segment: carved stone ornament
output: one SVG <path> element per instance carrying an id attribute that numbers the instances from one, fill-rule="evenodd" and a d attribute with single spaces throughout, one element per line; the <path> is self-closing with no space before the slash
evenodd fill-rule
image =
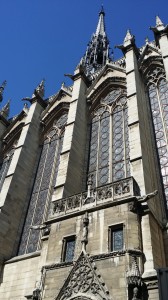
<path id="1" fill-rule="evenodd" d="M 140 286 L 141 284 L 141 276 L 137 262 L 137 258 L 138 257 L 134 256 L 132 258 L 132 263 L 130 269 L 128 270 L 126 275 L 127 279 L 128 285 Z"/>
<path id="2" fill-rule="evenodd" d="M 77 298 L 79 295 L 83 300 L 83 296 L 86 298 L 96 297 L 96 299 L 100 299 L 104 300 L 107 299 L 111 299 L 108 295 L 110 294 L 105 286 L 105 283 L 101 280 L 101 276 L 96 274 L 96 267 L 92 265 L 85 251 L 82 251 L 72 270 L 70 271 L 69 275 L 66 280 L 59 293 L 55 300 L 62 299 L 60 300 L 71 298 Z"/>

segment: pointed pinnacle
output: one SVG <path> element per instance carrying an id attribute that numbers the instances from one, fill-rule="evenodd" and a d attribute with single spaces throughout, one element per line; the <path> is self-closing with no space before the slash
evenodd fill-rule
<path id="1" fill-rule="evenodd" d="M 1 103 L 3 99 L 3 95 L 4 89 L 7 83 L 6 79 L 5 82 L 4 80 L 0 87 L 0 101 Z"/>
<path id="2" fill-rule="evenodd" d="M 148 44 L 149 42 L 149 40 L 148 35 L 145 39 L 145 44 Z"/>
<path id="3" fill-rule="evenodd" d="M 7 119 L 9 115 L 10 109 L 10 100 L 11 102 L 10 98 L 8 101 L 0 111 L 0 115 L 1 115 L 5 118 Z"/>
<path id="4" fill-rule="evenodd" d="M 159 16 L 157 14 L 156 19 L 156 27 L 160 26 L 164 26 L 164 25 Z"/>
<path id="5" fill-rule="evenodd" d="M 102 8 L 99 14 L 99 19 L 96 31 L 96 35 L 98 36 L 99 34 L 104 35 L 105 33 L 105 24 L 104 19 L 105 13 L 103 8 Z"/>
<path id="6" fill-rule="evenodd" d="M 126 35 L 124 39 L 124 43 L 130 41 L 133 37 L 131 34 L 130 30 L 128 28 Z"/>
<path id="7" fill-rule="evenodd" d="M 44 78 L 36 88 L 35 91 L 42 99 L 44 97 L 45 87 L 44 83 L 45 85 L 45 81 Z"/>

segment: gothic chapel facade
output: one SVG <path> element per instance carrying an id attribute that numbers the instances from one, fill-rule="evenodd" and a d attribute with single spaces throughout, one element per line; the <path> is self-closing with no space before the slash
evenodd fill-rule
<path id="1" fill-rule="evenodd" d="M 52 300 L 124 300 L 158 300 L 161 293 L 157 274 L 168 267 L 167 209 L 168 205 L 168 55 L 168 27 L 156 16 L 156 27 L 151 27 L 155 40 L 151 42 L 147 39 L 144 47 L 136 48 L 134 36 L 128 31 L 122 45 L 118 46 L 123 51 L 123 57 L 116 61 L 111 60 L 109 53 L 109 41 L 106 34 L 104 20 L 105 14 L 103 8 L 100 12 L 96 31 L 92 36 L 84 55 L 71 78 L 73 85 L 68 87 L 63 84 L 58 93 L 44 100 L 44 81 L 34 91 L 32 98 L 26 98 L 30 103 L 30 108 L 26 104 L 18 116 L 8 119 L 9 103 L 0 110 L 0 157 L 1 161 L 0 176 L 0 299 L 5 300 L 43 299 Z M 0 88 L 1 102 L 5 83 Z"/>

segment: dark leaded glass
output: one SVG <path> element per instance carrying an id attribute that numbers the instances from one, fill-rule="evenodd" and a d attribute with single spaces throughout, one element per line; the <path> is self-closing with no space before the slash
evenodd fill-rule
<path id="1" fill-rule="evenodd" d="M 1 191 L 4 181 L 9 169 L 13 154 L 14 154 L 14 148 L 12 148 L 6 155 L 3 161 L 1 166 L 0 167 L 0 191 Z"/>
<path id="2" fill-rule="evenodd" d="M 121 95 L 122 91 L 121 89 L 116 89 L 112 90 L 103 100 L 103 103 L 110 104 L 111 104 L 115 101 L 116 101 L 117 98 Z"/>
<path id="3" fill-rule="evenodd" d="M 98 161 L 98 186 L 108 183 L 109 179 L 109 130 L 110 116 L 109 112 L 105 111 L 101 116 L 100 123 L 100 133 L 99 142 Z"/>
<path id="4" fill-rule="evenodd" d="M 75 246 L 75 237 L 71 238 L 73 239 L 66 239 L 65 242 L 65 249 L 64 260 L 65 262 L 69 262 L 73 260 L 74 256 Z"/>
<path id="5" fill-rule="evenodd" d="M 106 96 L 104 100 L 101 100 L 101 105 L 94 113 L 92 121 L 92 125 L 90 147 L 89 174 L 93 174 L 92 178 L 94 182 L 94 186 L 100 186 L 106 184 L 112 180 L 115 181 L 126 177 L 130 175 L 129 160 L 129 149 L 128 126 L 128 122 L 127 101 L 126 97 L 121 96 L 123 92 L 120 88 L 112 91 Z"/>
<path id="6" fill-rule="evenodd" d="M 167 141 L 168 143 L 167 137 L 168 133 L 167 129 L 168 125 L 168 84 L 165 78 L 164 79 L 165 75 L 161 68 L 157 68 L 152 72 L 148 74 L 149 86 L 148 85 L 149 96 L 152 114 L 155 134 L 157 147 L 161 170 L 161 174 L 163 179 L 163 184 L 165 192 L 166 199 L 168 202 L 168 156 Z"/>
<path id="7" fill-rule="evenodd" d="M 119 229 L 112 230 L 111 235 L 112 233 L 112 246 L 111 244 L 112 249 L 110 250 L 114 251 L 118 251 L 123 249 L 123 228 L 117 228 Z"/>
<path id="8" fill-rule="evenodd" d="M 30 202 L 26 219 L 21 239 L 19 250 L 19 255 L 26 253 L 34 252 L 40 248 L 40 230 L 36 230 L 30 226 L 34 226 L 42 224 L 45 220 L 47 215 L 49 203 L 51 195 L 51 191 L 55 183 L 60 159 L 60 155 L 62 147 L 65 123 L 67 119 L 67 114 L 64 114 L 61 118 L 54 122 L 53 127 L 46 135 L 46 138 L 44 142 L 37 172 L 34 184 L 34 186 Z"/>

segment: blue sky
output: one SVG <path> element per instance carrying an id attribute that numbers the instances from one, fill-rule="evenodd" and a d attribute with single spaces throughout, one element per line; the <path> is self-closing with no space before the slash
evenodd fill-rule
<path id="1" fill-rule="evenodd" d="M 0 18 L 1 39 L 0 56 L 0 84 L 3 80 L 7 80 L 7 84 L 4 94 L 4 99 L 0 106 L 1 107 L 11 98 L 11 116 L 20 112 L 23 106 L 22 97 L 31 96 L 34 89 L 44 77 L 46 81 L 46 98 L 58 91 L 63 81 L 68 84 L 68 79 L 64 77 L 64 73 L 72 73 L 84 53 L 91 34 L 95 31 L 98 20 L 98 13 L 103 2 L 106 15 L 106 30 L 110 40 L 111 48 L 118 44 L 122 43 L 127 29 L 129 28 L 136 37 L 137 46 L 143 45 L 146 36 L 153 41 L 153 35 L 148 26 L 155 25 L 155 15 L 159 14 L 164 23 L 168 24 L 168 0 L 129 0 L 125 1 L 99 0 L 0 0 L 1 17 Z M 115 59 L 119 58 L 123 54 L 118 50 L 114 50 L 114 55 Z"/>

